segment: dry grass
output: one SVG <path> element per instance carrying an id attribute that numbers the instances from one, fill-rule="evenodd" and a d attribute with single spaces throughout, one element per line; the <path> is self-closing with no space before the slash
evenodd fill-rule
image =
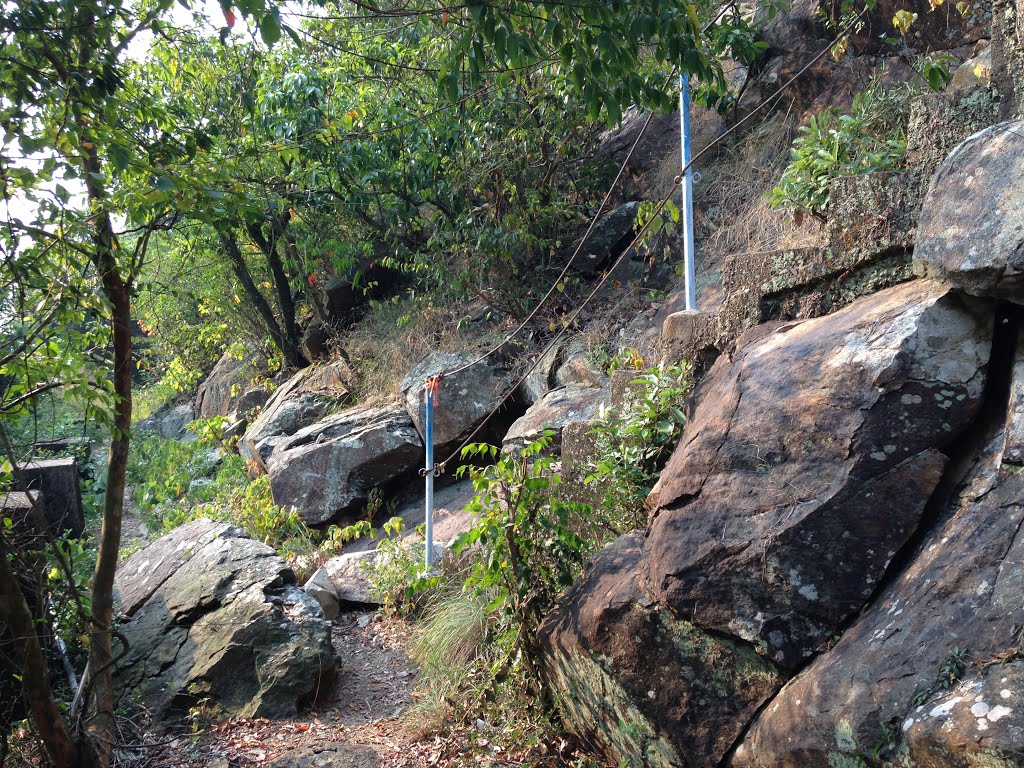
<path id="1" fill-rule="evenodd" d="M 727 255 L 808 246 L 820 243 L 821 231 L 817 222 L 806 222 L 797 228 L 788 211 L 771 208 L 765 197 L 778 180 L 789 161 L 789 152 L 797 126 L 797 118 L 790 110 L 773 113 L 734 144 L 725 149 L 702 170 L 703 177 L 695 192 L 696 223 L 698 247 L 707 265 L 718 265 Z"/>
<path id="2" fill-rule="evenodd" d="M 357 401 L 369 405 L 393 402 L 399 395 L 402 380 L 417 362 L 432 351 L 452 351 L 481 348 L 496 341 L 505 329 L 503 324 L 488 321 L 468 322 L 470 309 L 463 305 L 448 307 L 418 307 L 411 299 L 395 303 L 379 303 L 374 305 L 363 319 L 341 337 L 339 342 L 349 356 L 355 376 L 352 389 Z"/>

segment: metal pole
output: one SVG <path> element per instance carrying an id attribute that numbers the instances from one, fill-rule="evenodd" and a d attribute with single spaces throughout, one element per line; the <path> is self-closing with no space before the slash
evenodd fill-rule
<path id="1" fill-rule="evenodd" d="M 682 162 L 683 175 L 682 182 L 682 212 L 684 224 L 684 256 L 686 303 L 685 307 L 688 312 L 696 310 L 695 289 L 695 269 L 694 265 L 695 251 L 693 219 L 692 169 L 690 167 L 692 154 L 690 128 L 690 98 L 688 73 L 680 72 L 680 99 Z"/>
<path id="2" fill-rule="evenodd" d="M 433 420 L 434 393 L 433 380 L 428 379 L 425 383 L 424 389 L 425 409 L 425 534 L 425 568 L 428 572 L 432 570 L 434 565 L 433 528 L 434 493 Z"/>

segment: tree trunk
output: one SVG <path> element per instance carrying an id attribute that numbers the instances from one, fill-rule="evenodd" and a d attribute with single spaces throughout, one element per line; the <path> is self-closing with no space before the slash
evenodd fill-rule
<path id="1" fill-rule="evenodd" d="M 235 238 L 229 234 L 220 233 L 221 242 L 227 254 L 233 270 L 247 296 L 256 308 L 275 345 L 282 353 L 288 366 L 294 368 L 302 368 L 307 366 L 308 362 L 297 345 L 291 343 L 285 331 L 277 320 L 269 303 L 260 292 L 253 279 Z"/>
<path id="2" fill-rule="evenodd" d="M 290 219 L 288 212 L 278 221 L 271 224 L 271 238 L 264 238 L 259 227 L 255 225 L 247 225 L 247 230 L 264 255 L 276 289 L 277 301 L 283 321 L 283 333 L 290 349 L 285 353 L 286 359 L 290 354 L 303 367 L 309 364 L 301 350 L 301 338 L 295 318 L 296 312 L 290 286 L 278 248 Z"/>
<path id="3" fill-rule="evenodd" d="M 113 380 L 116 401 L 112 427 L 106 486 L 97 559 L 92 588 L 92 628 L 89 659 L 90 676 L 81 684 L 88 686 L 86 739 L 81 749 L 81 764 L 101 768 L 109 766 L 117 733 L 112 675 L 114 663 L 112 647 L 113 629 L 113 585 L 119 551 L 132 414 L 132 352 L 130 279 L 123 276 L 117 257 L 120 250 L 109 213 L 102 208 L 107 196 L 101 182 L 101 163 L 94 143 L 85 141 L 88 136 L 87 126 L 79 124 L 84 151 L 83 167 L 88 199 L 95 211 L 92 260 L 100 278 L 105 296 L 109 302 L 114 357 Z"/>
<path id="4" fill-rule="evenodd" d="M 17 667 L 21 672 L 24 691 L 37 731 L 46 751 L 56 768 L 71 768 L 78 762 L 76 745 L 63 719 L 50 685 L 50 676 L 46 657 L 41 645 L 34 618 L 10 564 L 6 539 L 0 530 L 0 618 L 8 627 L 13 638 L 11 642 Z"/>

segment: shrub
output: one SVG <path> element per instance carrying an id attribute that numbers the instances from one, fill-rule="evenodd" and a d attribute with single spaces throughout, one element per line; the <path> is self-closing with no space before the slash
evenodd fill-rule
<path id="1" fill-rule="evenodd" d="M 686 364 L 664 365 L 647 369 L 632 380 L 622 410 L 604 409 L 591 432 L 595 442 L 593 456 L 587 466 L 588 474 L 583 480 L 597 489 L 599 500 L 594 506 L 600 516 L 599 523 L 612 533 L 619 533 L 639 527 L 644 522 L 643 503 L 670 451 L 674 447 L 685 421 L 681 406 L 692 385 Z"/>
<path id="2" fill-rule="evenodd" d="M 492 640 L 507 653 L 506 658 L 521 666 L 528 682 L 539 685 L 539 649 L 536 644 L 536 631 L 544 612 L 551 606 L 559 591 L 572 584 L 595 540 L 586 535 L 591 511 L 587 505 L 564 500 L 558 493 L 561 477 L 553 472 L 554 458 L 542 454 L 552 443 L 553 433 L 549 429 L 542 437 L 515 454 L 499 452 L 494 446 L 475 444 L 463 449 L 463 458 L 475 456 L 491 459 L 494 463 L 484 468 L 459 468 L 471 475 L 476 494 L 466 508 L 474 514 L 471 528 L 456 538 L 452 548 L 454 555 L 465 555 L 469 562 L 464 588 L 469 593 L 487 597 L 492 617 Z"/>
<path id="3" fill-rule="evenodd" d="M 897 169 L 906 153 L 906 123 L 910 98 L 920 91 L 917 87 L 909 85 L 887 90 L 876 84 L 855 96 L 850 114 L 841 114 L 831 107 L 810 118 L 808 125 L 801 128 L 791 150 L 791 161 L 776 186 L 768 196 L 772 207 L 792 206 L 822 219 L 829 199 L 829 183 L 836 177 Z"/>

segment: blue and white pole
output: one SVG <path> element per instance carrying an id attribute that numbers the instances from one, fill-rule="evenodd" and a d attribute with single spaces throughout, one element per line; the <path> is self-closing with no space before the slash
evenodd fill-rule
<path id="1" fill-rule="evenodd" d="M 690 122 L 690 97 L 689 78 L 687 73 L 680 72 L 680 102 L 682 157 L 682 211 L 684 230 L 685 308 L 688 312 L 696 310 L 695 291 L 695 248 L 693 218 L 693 175 L 690 166 L 692 156 Z"/>
<path id="2" fill-rule="evenodd" d="M 434 497 L 434 478 L 433 409 L 435 404 L 436 390 L 436 379 L 428 379 L 425 383 L 424 390 L 425 412 L 424 425 L 425 441 L 425 569 L 428 573 L 434 568 L 433 525 Z"/>

